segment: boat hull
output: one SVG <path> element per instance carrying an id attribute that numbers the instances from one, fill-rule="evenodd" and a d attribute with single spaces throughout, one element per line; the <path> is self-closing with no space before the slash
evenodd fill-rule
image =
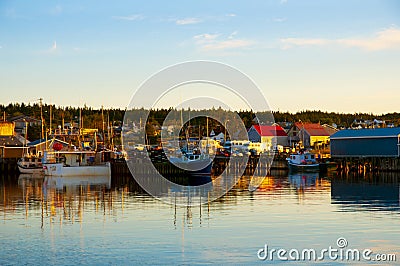
<path id="1" fill-rule="evenodd" d="M 211 176 L 212 163 L 209 163 L 207 166 L 202 169 L 198 170 L 190 171 L 185 171 L 185 174 L 189 176 L 190 177 L 206 177 Z"/>
<path id="2" fill-rule="evenodd" d="M 42 174 L 44 172 L 42 167 L 26 167 L 19 165 L 18 164 L 18 169 L 21 174 Z"/>
<path id="3" fill-rule="evenodd" d="M 210 176 L 211 174 L 212 164 L 212 160 L 208 158 L 204 159 L 192 160 L 183 160 L 180 158 L 172 158 L 171 157 L 170 162 L 179 168 L 185 171 L 185 174 L 190 177 L 195 177 Z"/>
<path id="4" fill-rule="evenodd" d="M 295 164 L 291 162 L 288 162 L 288 166 L 290 171 L 297 172 L 319 172 L 320 170 L 320 165 L 318 164 Z"/>
<path id="5" fill-rule="evenodd" d="M 111 164 L 108 162 L 103 165 L 85 166 L 65 166 L 61 163 L 48 164 L 44 164 L 44 175 L 49 176 L 58 176 L 62 177 L 71 176 L 111 176 Z"/>

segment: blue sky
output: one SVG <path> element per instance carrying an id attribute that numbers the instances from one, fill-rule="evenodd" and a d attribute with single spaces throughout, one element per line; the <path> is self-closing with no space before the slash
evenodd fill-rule
<path id="1" fill-rule="evenodd" d="M 189 60 L 212 60 L 228 64 L 246 73 L 259 85 L 273 110 L 296 111 L 308 109 L 344 112 L 369 112 L 380 113 L 400 111 L 400 3 L 396 1 L 235 1 L 118 1 L 112 4 L 105 1 L 4 1 L 0 1 L 0 103 L 19 102 L 33 102 L 40 97 L 51 103 L 77 106 L 85 104 L 95 107 L 126 107 L 133 92 L 148 77 L 166 66 Z"/>

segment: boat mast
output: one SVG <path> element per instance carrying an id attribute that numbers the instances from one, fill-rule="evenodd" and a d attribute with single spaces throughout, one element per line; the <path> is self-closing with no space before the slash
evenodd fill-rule
<path id="1" fill-rule="evenodd" d="M 208 116 L 206 116 L 206 152 L 208 155 L 209 151 L 209 132 L 208 128 L 209 124 Z"/>
<path id="2" fill-rule="evenodd" d="M 52 104 L 50 104 L 50 124 L 49 133 L 51 136 L 52 130 Z"/>
<path id="3" fill-rule="evenodd" d="M 24 141 L 24 145 L 26 149 L 26 154 L 28 153 L 27 142 L 28 126 L 28 121 L 27 123 L 26 119 L 24 119 L 25 123 L 25 134 Z"/>
<path id="4" fill-rule="evenodd" d="M 44 130 L 43 115 L 43 106 L 42 102 L 43 98 L 39 98 L 40 105 L 41 119 L 41 139 L 44 139 Z"/>
<path id="5" fill-rule="evenodd" d="M 80 151 L 82 147 L 81 146 L 81 142 L 82 126 L 82 112 L 80 107 L 79 110 L 79 126 L 78 141 L 79 149 Z"/>
<path id="6" fill-rule="evenodd" d="M 104 126 L 104 122 L 105 124 L 104 119 L 104 109 L 102 105 L 102 113 L 101 111 L 102 119 L 102 131 L 103 143 L 104 146 L 105 142 L 105 137 L 104 130 L 105 132 Z"/>
<path id="7" fill-rule="evenodd" d="M 111 146 L 110 145 L 110 123 L 109 116 L 109 112 L 107 112 L 107 136 L 108 142 L 107 146 L 108 145 L 107 147 Z"/>

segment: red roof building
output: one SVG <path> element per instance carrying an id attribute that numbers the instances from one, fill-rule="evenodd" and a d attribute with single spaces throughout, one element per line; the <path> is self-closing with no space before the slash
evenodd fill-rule
<path id="1" fill-rule="evenodd" d="M 333 133 L 332 131 L 327 129 L 318 123 L 295 122 L 292 127 L 288 132 L 288 137 L 289 145 L 292 146 L 298 143 L 307 148 L 309 147 L 324 146 L 329 145 L 329 138 Z"/>
<path id="2" fill-rule="evenodd" d="M 255 142 L 259 142 L 263 143 L 267 142 L 271 144 L 273 146 L 279 145 L 286 146 L 288 145 L 288 136 L 284 129 L 281 126 L 277 125 L 253 125 L 248 131 L 248 136 L 250 141 Z"/>

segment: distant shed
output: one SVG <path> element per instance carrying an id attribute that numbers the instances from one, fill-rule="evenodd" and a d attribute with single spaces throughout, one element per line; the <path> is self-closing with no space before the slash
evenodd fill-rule
<path id="1" fill-rule="evenodd" d="M 400 128 L 379 128 L 377 129 L 344 130 L 342 130 L 337 132 L 330 137 L 331 143 L 331 157 L 342 158 L 349 157 L 400 157 Z"/>

